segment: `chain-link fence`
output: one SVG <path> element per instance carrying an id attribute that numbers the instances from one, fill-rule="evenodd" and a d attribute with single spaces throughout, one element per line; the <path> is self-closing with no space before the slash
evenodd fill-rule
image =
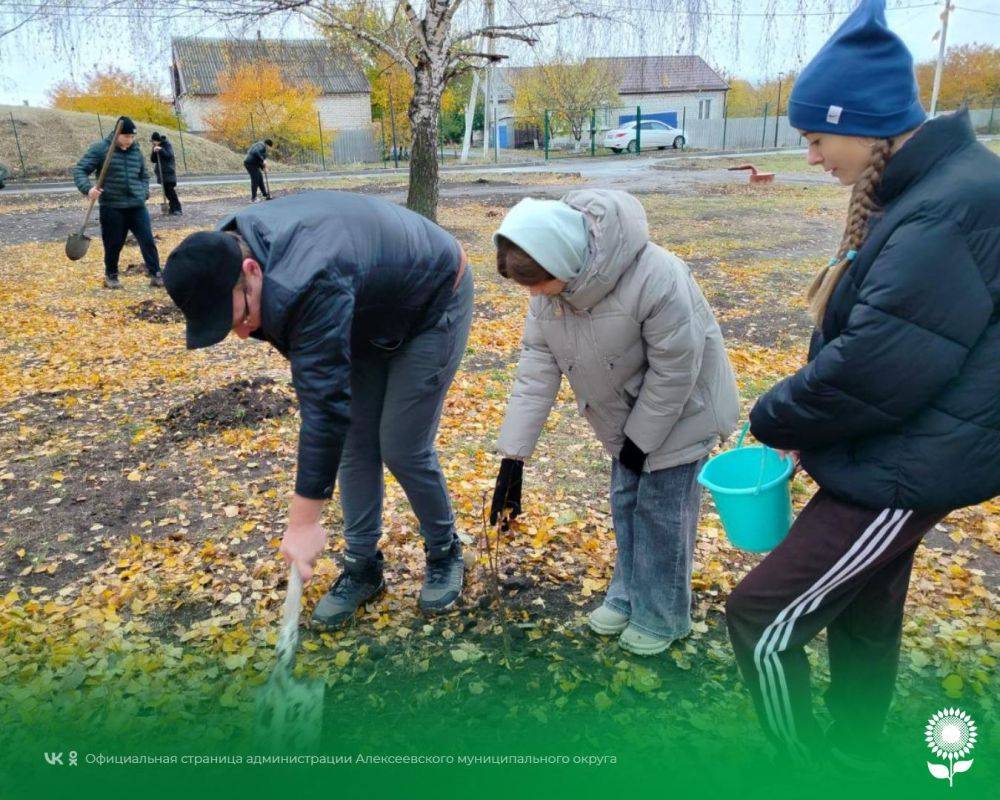
<path id="1" fill-rule="evenodd" d="M 196 136 L 185 129 L 178 115 L 171 124 L 137 122 L 139 143 L 148 157 L 150 135 L 155 129 L 172 141 L 178 176 L 225 174 L 241 171 L 243 158 L 249 145 L 264 138 L 273 138 L 279 146 L 272 156 L 275 162 L 302 171 L 324 171 L 356 165 L 385 164 L 387 157 L 379 144 L 376 126 L 341 129 L 323 127 L 317 114 L 315 129 L 303 137 L 304 145 L 281 141 L 247 114 L 245 135 L 225 143 L 210 134 Z M 117 118 L 101 114 L 69 113 L 50 109 L 21 106 L 0 106 L 0 162 L 12 180 L 47 178 L 67 179 L 76 161 L 94 141 L 102 139 L 112 131 Z"/>

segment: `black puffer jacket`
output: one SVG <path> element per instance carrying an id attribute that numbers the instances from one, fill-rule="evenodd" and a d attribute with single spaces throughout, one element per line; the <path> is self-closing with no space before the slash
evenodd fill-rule
<path id="1" fill-rule="evenodd" d="M 262 326 L 254 335 L 273 344 L 290 362 L 301 415 L 296 493 L 309 498 L 330 498 L 350 415 L 350 366 L 352 353 L 362 348 L 392 351 L 438 322 L 451 297 L 461 258 L 461 246 L 450 234 L 420 215 L 381 199 L 338 191 L 308 191 L 246 208 L 221 223 L 220 230 L 236 230 L 245 240 L 263 267 Z"/>
<path id="2" fill-rule="evenodd" d="M 159 143 L 160 147 L 159 151 L 153 151 L 151 155 L 150 159 L 154 165 L 154 169 L 158 182 L 162 184 L 177 183 L 175 156 L 172 145 L 166 137 L 162 137 Z"/>
<path id="3" fill-rule="evenodd" d="M 871 508 L 895 508 L 944 511 L 981 502 L 1000 493 L 1000 158 L 976 141 L 966 112 L 929 121 L 889 160 L 878 194 L 882 209 L 850 269 L 831 298 L 820 332 L 813 335 L 808 365 L 770 390 L 751 411 L 752 433 L 772 447 L 801 451 L 803 467 L 823 488 L 848 501 Z"/>
<path id="4" fill-rule="evenodd" d="M 127 208 L 145 205 L 145 201 L 149 196 L 149 175 L 146 168 L 145 159 L 137 142 L 133 141 L 132 145 L 125 150 L 115 146 L 99 199 L 99 204 L 115 208 Z M 91 145 L 76 165 L 72 172 L 75 184 L 81 193 L 86 195 L 93 186 L 89 176 L 100 172 L 114 133 L 112 132 L 103 139 Z"/>

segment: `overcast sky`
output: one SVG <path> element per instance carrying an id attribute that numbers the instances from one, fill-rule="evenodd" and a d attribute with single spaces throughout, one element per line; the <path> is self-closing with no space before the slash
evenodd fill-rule
<path id="1" fill-rule="evenodd" d="M 701 30 L 694 34 L 677 13 L 663 10 L 672 0 L 587 0 L 622 21 L 622 25 L 591 24 L 584 30 L 566 25 L 545 35 L 544 50 L 549 51 L 556 46 L 579 55 L 625 55 L 691 53 L 701 55 L 719 70 L 756 80 L 801 67 L 855 4 L 852 0 L 799 0 L 741 0 L 743 15 L 738 22 L 724 10 L 734 8 L 738 2 L 709 2 L 709 7 L 725 13 L 701 20 Z M 78 21 L 70 35 L 54 35 L 39 24 L 29 24 L 15 34 L 0 39 L 0 103 L 44 105 L 51 85 L 66 77 L 77 77 L 96 67 L 114 66 L 156 80 L 168 93 L 169 39 L 171 35 L 253 35 L 259 26 L 265 37 L 300 37 L 313 35 L 308 27 L 298 20 L 273 20 L 242 31 L 187 13 L 165 0 L 159 18 L 143 26 L 145 37 L 126 19 Z M 888 20 L 919 61 L 936 57 L 938 45 L 932 38 L 939 27 L 943 0 L 889 0 Z M 1000 44 L 1000 0 L 953 0 L 957 8 L 952 12 L 948 33 L 948 47 L 972 43 Z M 1 0 L 0 31 L 12 21 L 11 10 L 32 10 L 40 0 Z M 500 47 L 511 56 L 511 64 L 530 64 L 535 55 L 523 47 Z M 823 13 L 795 15 L 800 7 L 824 7 L 823 2 L 841 12 L 833 16 Z M 759 13 L 773 3 L 781 13 L 767 29 Z M 72 0 L 81 10 L 98 0 Z M 534 3 L 522 3 L 521 8 L 531 8 Z"/>

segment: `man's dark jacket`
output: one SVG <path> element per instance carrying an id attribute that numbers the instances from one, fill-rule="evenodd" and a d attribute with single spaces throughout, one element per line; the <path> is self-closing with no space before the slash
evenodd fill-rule
<path id="1" fill-rule="evenodd" d="M 176 184 L 177 182 L 175 157 L 172 145 L 166 137 L 162 137 L 159 143 L 161 150 L 152 152 L 150 159 L 154 165 L 154 170 L 158 181 L 162 184 Z"/>
<path id="2" fill-rule="evenodd" d="M 149 195 L 149 175 L 147 171 L 145 159 L 137 142 L 133 141 L 132 145 L 125 150 L 115 146 L 99 199 L 101 205 L 116 208 L 130 208 L 144 205 Z M 75 185 L 85 196 L 93 186 L 88 175 L 100 172 L 114 133 L 112 132 L 103 139 L 91 145 L 72 170 Z"/>
<path id="3" fill-rule="evenodd" d="M 264 141 L 258 141 L 249 148 L 246 154 L 244 161 L 245 166 L 262 168 L 267 156 L 267 146 Z"/>
<path id="4" fill-rule="evenodd" d="M 870 508 L 894 508 L 943 511 L 976 504 L 1000 493 L 1000 159 L 975 139 L 967 112 L 930 120 L 888 161 L 878 193 L 883 212 L 875 219 L 855 261 L 832 295 L 821 328 L 813 336 L 807 365 L 763 395 L 751 413 L 752 432 L 760 441 L 777 448 L 801 451 L 803 467 L 822 488 L 847 501 Z"/>
<path id="5" fill-rule="evenodd" d="M 274 345 L 290 362 L 301 415 L 296 493 L 309 498 L 330 498 L 350 417 L 350 357 L 361 350 L 390 353 L 437 324 L 451 297 L 461 258 L 461 247 L 449 233 L 420 215 L 381 199 L 338 191 L 308 191 L 246 208 L 220 223 L 219 230 L 234 230 L 242 236 L 263 268 L 262 327 L 253 335 Z"/>

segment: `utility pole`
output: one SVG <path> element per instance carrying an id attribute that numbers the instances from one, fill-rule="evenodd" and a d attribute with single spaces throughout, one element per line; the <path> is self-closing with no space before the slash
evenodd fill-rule
<path id="1" fill-rule="evenodd" d="M 483 157 L 484 161 L 488 158 L 490 145 L 490 137 L 496 135 L 495 124 L 496 79 L 495 60 L 491 57 L 486 71 L 484 110 L 484 126 Z M 486 0 L 487 27 L 492 27 L 496 25 L 495 10 L 495 0 Z M 487 36 L 487 53 L 490 57 L 495 54 L 495 37 Z"/>
<path id="2" fill-rule="evenodd" d="M 936 112 L 937 103 L 939 95 L 940 85 L 946 48 L 946 42 L 949 14 L 953 7 L 950 0 L 945 0 L 945 8 L 941 16 L 942 24 L 940 35 L 940 42 L 938 59 L 935 71 L 929 116 L 933 118 Z"/>

